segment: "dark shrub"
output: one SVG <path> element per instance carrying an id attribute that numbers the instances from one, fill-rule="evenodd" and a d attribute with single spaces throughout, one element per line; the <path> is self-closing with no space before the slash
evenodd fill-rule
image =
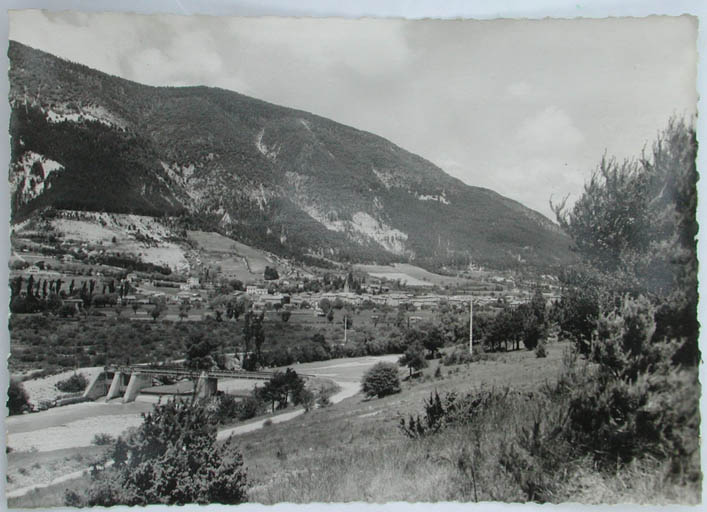
<path id="1" fill-rule="evenodd" d="M 84 391 L 88 384 L 86 377 L 82 374 L 78 373 L 73 375 L 67 379 L 60 381 L 56 383 L 56 388 L 62 392 L 71 393 L 81 392 Z"/>
<path id="2" fill-rule="evenodd" d="M 473 362 L 474 359 L 472 354 L 469 354 L 468 349 L 460 349 L 455 347 L 453 351 L 443 357 L 441 361 L 443 365 L 448 366 L 467 363 Z"/>
<path id="3" fill-rule="evenodd" d="M 225 394 L 220 394 L 214 398 L 210 406 L 210 410 L 214 415 L 218 422 L 222 424 L 230 422 L 237 418 L 238 414 L 238 405 L 237 398 L 231 394 L 223 393 Z"/>
<path id="4" fill-rule="evenodd" d="M 483 389 L 460 396 L 454 391 L 447 393 L 442 400 L 436 391 L 430 395 L 429 400 L 424 400 L 424 418 L 410 416 L 407 423 L 402 418 L 399 427 L 406 436 L 413 438 L 424 437 L 433 434 L 450 425 L 470 424 L 478 420 L 483 413 L 494 406 L 504 406 L 509 396 L 509 390 L 506 388 L 501 390 L 491 389 Z"/>
<path id="5" fill-rule="evenodd" d="M 219 423 L 223 424 L 235 421 L 244 421 L 252 418 L 264 411 L 265 405 L 260 401 L 254 397 L 250 396 L 241 399 L 235 396 L 226 393 L 215 398 L 215 402 L 212 407 L 212 410 Z"/>
<path id="6" fill-rule="evenodd" d="M 527 501 L 543 502 L 556 500 L 557 491 L 563 480 L 563 475 L 567 470 L 567 463 L 577 456 L 575 448 L 563 435 L 562 427 L 566 412 L 566 404 L 553 402 L 540 398 L 531 404 L 531 417 L 527 423 L 518 427 L 513 435 L 504 440 L 499 448 L 499 463 L 524 493 Z"/>
<path id="7" fill-rule="evenodd" d="M 263 412 L 264 408 L 264 404 L 258 400 L 254 397 L 247 397 L 238 403 L 238 420 L 244 421 L 252 418 Z"/>
<path id="8" fill-rule="evenodd" d="M 367 397 L 381 397 L 400 392 L 400 381 L 398 373 L 398 366 L 392 363 L 388 363 L 380 362 L 375 365 L 364 374 L 362 382 L 362 390 Z"/>
<path id="9" fill-rule="evenodd" d="M 12 415 L 20 414 L 29 408 L 29 397 L 21 382 L 11 379 L 8 390 L 7 408 L 9 409 L 9 414 Z"/>
<path id="10" fill-rule="evenodd" d="M 692 479 L 699 477 L 699 396 L 700 388 L 696 374 L 689 372 L 666 371 L 652 374 L 643 374 L 634 382 L 617 379 L 605 374 L 595 376 L 572 391 L 570 395 L 569 420 L 567 438 L 576 446 L 580 447 L 606 468 L 615 467 L 617 463 L 625 463 L 635 458 L 650 455 L 658 459 L 670 459 L 674 474 Z M 677 395 L 682 400 L 674 400 Z"/>
<path id="11" fill-rule="evenodd" d="M 98 433 L 93 437 L 92 444 L 99 446 L 104 446 L 112 444 L 116 440 L 108 434 L 104 433 Z"/>

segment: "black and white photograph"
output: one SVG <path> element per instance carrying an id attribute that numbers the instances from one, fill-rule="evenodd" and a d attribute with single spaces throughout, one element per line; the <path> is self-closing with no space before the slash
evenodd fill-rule
<path id="1" fill-rule="evenodd" d="M 698 250 L 698 19 L 696 14 L 584 17 L 578 5 L 577 16 L 452 18 L 390 16 L 220 15 L 84 10 L 10 9 L 7 48 L 8 169 L 7 208 L 7 364 L 5 497 L 9 508 L 32 509 L 162 505 L 401 503 L 652 505 L 702 504 Z"/>

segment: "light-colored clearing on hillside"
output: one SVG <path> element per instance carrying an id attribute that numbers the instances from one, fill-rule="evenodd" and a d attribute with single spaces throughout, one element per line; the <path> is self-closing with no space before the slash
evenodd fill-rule
<path id="1" fill-rule="evenodd" d="M 368 272 L 371 276 L 383 279 L 391 280 L 395 281 L 400 280 L 401 283 L 411 286 L 431 287 L 434 286 L 433 283 L 422 281 L 418 279 L 412 277 L 404 273 L 394 272 L 384 273 Z"/>
<path id="2" fill-rule="evenodd" d="M 105 242 L 110 242 L 113 237 L 122 237 L 121 230 L 114 228 L 100 225 L 101 224 L 88 221 L 58 218 L 53 221 L 53 225 L 57 231 L 63 234 L 66 239 L 92 243 Z"/>
<path id="3" fill-rule="evenodd" d="M 67 240 L 94 245 L 98 244 L 108 253 L 132 254 L 145 262 L 169 267 L 177 271 L 188 271 L 189 267 L 184 248 L 177 243 L 168 241 L 173 235 L 170 229 L 152 217 L 142 215 L 65 211 L 66 216 L 75 215 L 79 218 L 56 217 L 52 222 L 53 228 Z M 137 239 L 138 236 L 146 236 L 150 242 L 146 243 Z M 22 227 L 18 224 L 14 229 L 21 237 Z"/>
<path id="4" fill-rule="evenodd" d="M 175 243 L 168 242 L 162 243 L 160 247 L 155 247 L 135 248 L 138 252 L 140 259 L 145 262 L 164 266 L 168 266 L 179 271 L 187 271 L 189 268 L 189 264 L 185 256 L 185 253 L 182 247 Z"/>
<path id="5" fill-rule="evenodd" d="M 224 273 L 243 273 L 245 278 L 246 271 L 249 275 L 261 277 L 266 266 L 277 267 L 273 259 L 265 252 L 254 248 L 215 232 L 193 231 L 188 231 L 187 235 L 190 240 L 197 243 L 198 247 L 207 254 L 204 255 L 210 262 L 221 266 Z"/>
<path id="6" fill-rule="evenodd" d="M 394 280 L 399 279 L 411 286 L 425 286 L 453 284 L 460 284 L 471 283 L 468 279 L 442 275 L 430 272 L 414 265 L 402 263 L 391 265 L 367 265 L 361 264 L 355 265 L 356 269 L 367 273 L 372 276 L 385 279 Z"/>

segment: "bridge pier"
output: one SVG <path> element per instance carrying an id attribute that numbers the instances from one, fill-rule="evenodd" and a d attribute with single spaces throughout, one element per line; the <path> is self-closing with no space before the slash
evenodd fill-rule
<path id="1" fill-rule="evenodd" d="M 131 376 L 123 399 L 123 403 L 134 402 L 141 389 L 151 386 L 152 380 L 150 375 L 134 372 Z"/>
<path id="2" fill-rule="evenodd" d="M 206 372 L 202 372 L 198 380 L 196 390 L 196 396 L 201 399 L 202 398 L 208 398 L 216 394 L 217 390 L 217 385 L 218 379 L 214 377 L 209 377 Z"/>
<path id="3" fill-rule="evenodd" d="M 122 372 L 115 372 L 109 389 L 106 398 L 106 402 L 116 397 L 121 393 L 123 376 Z"/>
<path id="4" fill-rule="evenodd" d="M 85 390 L 82 396 L 88 399 L 94 400 L 99 397 L 107 394 L 108 386 L 107 382 L 109 377 L 105 371 L 102 371 L 95 376 Z"/>

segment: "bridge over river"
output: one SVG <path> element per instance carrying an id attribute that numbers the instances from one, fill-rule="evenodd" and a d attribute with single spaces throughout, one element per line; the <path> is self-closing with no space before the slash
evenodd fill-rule
<path id="1" fill-rule="evenodd" d="M 263 371 L 229 370 L 196 370 L 180 366 L 120 365 L 105 366 L 103 372 L 96 375 L 84 392 L 83 397 L 94 400 L 103 396 L 109 401 L 121 395 L 124 403 L 134 401 L 142 389 L 153 387 L 153 380 L 165 377 L 176 380 L 189 379 L 196 382 L 195 389 L 196 395 L 201 398 L 209 397 L 217 392 L 219 379 L 258 380 L 264 381 L 269 380 L 275 372 Z M 297 374 L 304 378 L 310 378 L 315 376 L 304 374 Z"/>

